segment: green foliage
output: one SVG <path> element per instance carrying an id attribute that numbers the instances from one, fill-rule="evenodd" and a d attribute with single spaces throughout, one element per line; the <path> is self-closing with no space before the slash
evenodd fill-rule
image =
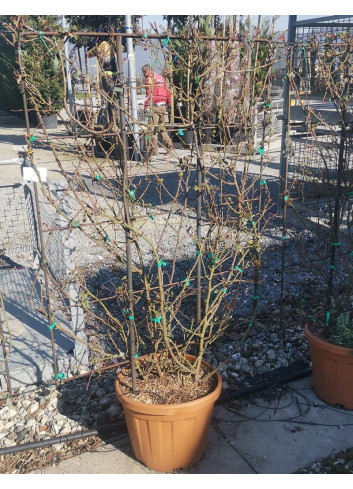
<path id="1" fill-rule="evenodd" d="M 58 113 L 63 106 L 64 92 L 64 84 L 63 77 L 58 57 L 58 53 L 51 49 L 51 45 L 49 41 L 45 41 L 40 38 L 33 38 L 24 37 L 21 46 L 23 64 L 27 75 L 26 80 L 27 85 L 31 88 L 31 93 L 35 101 L 34 104 L 44 113 L 49 115 Z M 0 86 L 4 91 L 4 95 L 3 99 L 7 101 L 6 106 L 11 109 L 18 109 L 23 107 L 22 102 L 22 98 L 15 73 L 19 69 L 15 52 L 12 46 L 1 40 L 9 46 L 1 51 L 1 66 L 4 70 L 1 77 Z M 41 31 L 51 30 L 55 30 L 59 32 L 60 27 L 56 16 L 46 16 L 32 15 L 34 16 L 23 16 L 24 24 L 33 29 Z M 1 27 L 6 29 L 5 23 L 11 23 L 17 21 L 16 17 L 6 16 L 1 16 L 0 21 Z M 28 105 L 30 109 L 34 106 L 28 97 Z"/>
<path id="2" fill-rule="evenodd" d="M 330 340 L 333 343 L 339 346 L 350 348 L 353 348 L 353 319 L 350 318 L 350 313 L 351 312 L 347 311 L 340 314 L 332 328 Z"/>
<path id="3" fill-rule="evenodd" d="M 12 110 L 19 110 L 23 109 L 23 102 L 21 93 L 14 74 L 15 69 L 17 69 L 15 51 L 12 46 L 7 43 L 5 39 L 0 38 L 0 91 L 1 95 L 0 100 L 0 108 L 9 112 Z"/>
<path id="4" fill-rule="evenodd" d="M 108 26 L 112 27 L 116 31 L 124 27 L 125 27 L 125 15 L 69 15 L 65 17 L 70 25 L 70 31 L 74 33 L 75 31 L 80 32 L 99 31 L 99 28 L 108 32 Z M 82 36 L 75 38 L 75 43 L 77 47 L 85 46 L 89 46 L 95 38 L 84 36 Z M 137 24 L 139 19 L 142 16 L 132 15 L 132 21 L 133 27 Z"/>

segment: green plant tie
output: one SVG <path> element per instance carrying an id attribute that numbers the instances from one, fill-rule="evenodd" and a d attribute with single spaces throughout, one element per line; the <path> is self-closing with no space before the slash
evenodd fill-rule
<path id="1" fill-rule="evenodd" d="M 49 326 L 49 330 L 50 330 L 54 329 L 56 325 L 56 321 L 52 321 L 54 322 Z"/>
<path id="2" fill-rule="evenodd" d="M 285 196 L 284 199 L 286 202 L 289 198 L 289 196 Z"/>
<path id="3" fill-rule="evenodd" d="M 306 303 L 306 300 L 304 299 L 302 299 L 302 303 Z"/>
<path id="4" fill-rule="evenodd" d="M 166 266 L 166 262 L 165 262 L 161 260 L 159 260 L 158 264 L 157 262 L 157 267 Z"/>
<path id="5" fill-rule="evenodd" d="M 56 380 L 64 380 L 66 378 L 66 374 L 59 372 L 61 373 L 59 373 L 53 378 Z"/>
<path id="6" fill-rule="evenodd" d="M 186 282 L 186 286 L 190 286 L 190 282 L 189 279 L 186 278 L 184 281 Z"/>
<path id="7" fill-rule="evenodd" d="M 135 198 L 134 193 L 135 191 L 134 190 L 130 190 L 129 193 L 129 194 L 131 198 Z"/>
<path id="8" fill-rule="evenodd" d="M 266 184 L 266 180 L 262 180 L 258 183 L 261 185 L 265 185 Z"/>
<path id="9" fill-rule="evenodd" d="M 144 33 L 144 35 L 142 37 L 143 40 L 146 40 L 148 38 L 148 34 L 146 33 Z"/>
<path id="10" fill-rule="evenodd" d="M 330 316 L 330 311 L 327 311 L 326 316 L 326 326 L 330 325 L 329 324 Z"/>
<path id="11" fill-rule="evenodd" d="M 259 298 L 259 296 L 252 296 L 253 301 L 254 300 L 258 300 Z"/>
<path id="12" fill-rule="evenodd" d="M 152 318 L 152 322 L 157 323 L 161 322 L 162 318 L 162 316 L 157 316 L 159 317 Z"/>
<path id="13" fill-rule="evenodd" d="M 135 357 L 135 358 L 139 358 L 139 356 L 136 352 Z"/>
<path id="14" fill-rule="evenodd" d="M 314 322 L 316 322 L 316 320 L 313 316 L 309 315 L 306 317 L 310 319 Z"/>
<path id="15" fill-rule="evenodd" d="M 258 147 L 257 150 L 260 155 L 263 155 L 265 151 L 264 148 L 260 147 Z"/>
<path id="16" fill-rule="evenodd" d="M 98 175 L 93 179 L 96 181 L 100 181 L 101 180 L 101 176 L 99 175 Z"/>
<path id="17" fill-rule="evenodd" d="M 197 256 L 201 256 L 201 252 L 198 250 L 197 249 L 196 254 Z"/>
<path id="18" fill-rule="evenodd" d="M 181 129 L 179 129 L 179 133 L 178 131 L 179 135 L 183 136 L 184 134 L 183 130 Z"/>
<path id="19" fill-rule="evenodd" d="M 282 237 L 283 241 L 284 240 L 287 238 L 284 234 Z"/>
<path id="20" fill-rule="evenodd" d="M 332 243 L 331 242 L 332 246 L 336 247 L 340 246 L 341 243 L 339 242 L 337 243 Z"/>
<path id="21" fill-rule="evenodd" d="M 329 268 L 334 270 L 335 268 L 335 266 L 334 265 L 330 265 Z"/>
<path id="22" fill-rule="evenodd" d="M 195 84 L 198 84 L 200 80 L 200 76 L 196 76 L 195 79 Z"/>
<path id="23" fill-rule="evenodd" d="M 80 225 L 78 221 L 74 219 L 71 224 L 71 227 L 76 228 L 80 227 Z"/>
<path id="24" fill-rule="evenodd" d="M 169 36 L 164 40 L 163 39 L 162 43 L 164 46 L 168 46 L 169 42 L 170 44 L 170 40 Z"/>
<path id="25" fill-rule="evenodd" d="M 156 219 L 155 218 L 151 213 L 149 216 L 151 219 L 152 220 Z"/>
<path id="26" fill-rule="evenodd" d="M 226 293 L 227 292 L 227 288 L 223 288 L 221 291 L 222 293 Z"/>
<path id="27" fill-rule="evenodd" d="M 134 316 L 133 315 L 129 315 L 131 316 L 128 316 L 129 321 L 130 320 L 134 320 Z"/>
<path id="28" fill-rule="evenodd" d="M 110 238 L 107 236 L 104 238 L 106 243 L 110 243 Z"/>
<path id="29" fill-rule="evenodd" d="M 47 50 L 48 52 L 49 50 L 49 48 L 46 43 L 43 37 L 44 36 L 44 32 L 43 31 L 39 31 L 39 37 L 40 39 L 43 43 Z"/>
<path id="30" fill-rule="evenodd" d="M 239 266 L 235 266 L 235 270 L 239 271 L 241 274 L 243 271 Z"/>
<path id="31" fill-rule="evenodd" d="M 351 191 L 346 194 L 348 196 L 353 196 L 353 191 Z"/>
<path id="32" fill-rule="evenodd" d="M 252 327 L 253 325 L 253 323 L 249 323 L 249 327 Z"/>
<path id="33" fill-rule="evenodd" d="M 31 136 L 31 138 L 29 140 L 30 143 L 34 142 L 36 139 L 36 137 L 35 136 Z"/>
<path id="34" fill-rule="evenodd" d="M 208 258 L 212 258 L 214 255 L 214 253 L 212 252 L 208 254 Z"/>

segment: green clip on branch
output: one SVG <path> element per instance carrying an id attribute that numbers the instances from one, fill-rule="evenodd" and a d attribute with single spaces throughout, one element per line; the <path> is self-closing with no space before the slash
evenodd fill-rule
<path id="1" fill-rule="evenodd" d="M 54 322 L 49 326 L 49 330 L 53 330 L 54 329 L 56 325 L 56 321 L 52 321 Z"/>
<path id="2" fill-rule="evenodd" d="M 58 373 L 54 378 L 56 380 L 62 380 L 66 379 L 66 374 L 62 373 Z"/>
<path id="3" fill-rule="evenodd" d="M 36 139 L 36 137 L 35 136 L 31 136 L 31 138 L 29 140 L 30 143 L 34 142 Z"/>
<path id="4" fill-rule="evenodd" d="M 162 41 L 162 43 L 164 46 L 168 46 L 168 45 L 170 42 L 170 38 L 168 37 Z"/>
<path id="5" fill-rule="evenodd" d="M 326 325 L 328 328 L 329 324 L 330 316 L 330 311 L 327 311 L 326 316 Z"/>
<path id="6" fill-rule="evenodd" d="M 257 150 L 260 155 L 263 155 L 265 151 L 264 148 L 260 147 L 258 147 Z"/>
<path id="7" fill-rule="evenodd" d="M 76 220 L 74 218 L 71 224 L 71 227 L 74 228 L 78 228 L 80 227 L 80 223 Z"/>
<path id="8" fill-rule="evenodd" d="M 44 36 L 44 32 L 43 31 L 39 31 L 39 37 L 40 39 L 43 43 L 47 50 L 48 52 L 49 50 L 49 48 L 46 43 L 43 37 Z"/>
<path id="9" fill-rule="evenodd" d="M 178 132 L 181 137 L 182 135 L 183 137 L 184 133 L 182 129 L 179 129 L 179 132 Z"/>
<path id="10" fill-rule="evenodd" d="M 157 323 L 161 322 L 162 318 L 162 316 L 157 316 L 159 317 L 152 318 L 151 321 L 155 323 Z"/>
<path id="11" fill-rule="evenodd" d="M 161 260 L 159 260 L 158 264 L 157 262 L 157 267 L 166 266 L 166 262 L 165 262 Z"/>

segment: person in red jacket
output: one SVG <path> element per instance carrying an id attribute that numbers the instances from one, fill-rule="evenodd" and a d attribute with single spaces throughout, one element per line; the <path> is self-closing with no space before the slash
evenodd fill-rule
<path id="1" fill-rule="evenodd" d="M 142 70 L 145 77 L 146 93 L 146 97 L 144 105 L 145 110 L 149 111 L 154 129 L 151 137 L 152 155 L 158 155 L 158 141 L 157 130 L 161 135 L 162 139 L 168 150 L 173 150 L 173 145 L 165 127 L 165 124 L 167 109 L 171 104 L 171 94 L 167 86 L 164 77 L 153 71 L 149 65 L 143 65 Z"/>

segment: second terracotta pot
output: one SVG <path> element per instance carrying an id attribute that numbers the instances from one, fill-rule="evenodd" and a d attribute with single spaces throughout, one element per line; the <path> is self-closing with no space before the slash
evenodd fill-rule
<path id="1" fill-rule="evenodd" d="M 313 386 L 318 396 L 327 403 L 333 405 L 339 405 L 343 406 L 347 409 L 353 409 L 353 362 L 352 349 L 338 346 L 323 340 L 315 336 L 305 325 L 305 334 L 310 346 L 312 364 Z"/>
<path id="2" fill-rule="evenodd" d="M 169 404 L 161 405 L 147 404 L 134 400 L 122 394 L 118 376 L 116 383 L 116 393 L 123 407 L 130 439 L 135 457 L 149 468 L 161 472 L 169 472 L 179 468 L 185 469 L 194 465 L 202 458 L 206 447 L 214 404 L 221 392 L 222 382 L 219 372 L 214 372 L 218 382 L 215 390 L 206 396 L 196 400 L 179 404 Z M 186 355 L 187 359 L 194 360 L 192 356 Z"/>

